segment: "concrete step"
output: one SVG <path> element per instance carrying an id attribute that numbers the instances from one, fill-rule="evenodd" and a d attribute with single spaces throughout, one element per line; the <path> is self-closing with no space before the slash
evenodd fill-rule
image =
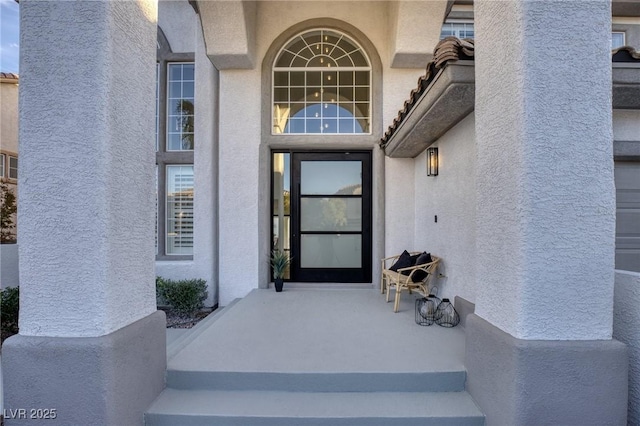
<path id="1" fill-rule="evenodd" d="M 311 425 L 343 426 L 483 425 L 484 417 L 464 389 L 466 374 L 464 366 L 464 330 L 416 326 L 413 316 L 414 297 L 405 297 L 399 313 L 393 313 L 377 290 L 291 290 L 280 293 L 264 290 L 255 290 L 238 302 L 197 326 L 194 331 L 173 344 L 168 352 L 167 387 L 145 414 L 146 424 L 151 426 L 228 425 L 304 426 Z"/>
<path id="2" fill-rule="evenodd" d="M 313 392 L 456 392 L 464 390 L 466 372 L 462 370 L 442 372 L 270 372 L 208 371 L 185 371 L 171 369 L 167 370 L 167 387 L 182 390 L 220 390 L 241 391 L 245 390 L 268 391 Z"/>
<path id="3" fill-rule="evenodd" d="M 431 426 L 484 426 L 484 417 L 467 392 L 309 392 L 188 390 L 166 389 L 145 414 L 145 425 L 150 426 L 193 426 L 197 425 L 226 426 L 317 426 L 321 425 L 334 426 Z"/>

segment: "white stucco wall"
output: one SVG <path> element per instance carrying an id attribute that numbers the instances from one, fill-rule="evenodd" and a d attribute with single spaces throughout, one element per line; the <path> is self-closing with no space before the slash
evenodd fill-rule
<path id="1" fill-rule="evenodd" d="M 393 159 L 385 156 L 385 257 L 401 254 L 403 250 L 416 251 L 420 249 L 416 244 L 414 230 L 415 217 L 414 180 L 414 159 Z"/>
<path id="2" fill-rule="evenodd" d="M 259 262 L 268 262 L 268 254 L 259 252 L 259 222 L 258 205 L 259 151 L 261 124 L 260 82 L 261 74 L 256 70 L 225 70 L 220 72 L 220 145 L 219 216 L 220 220 L 219 239 L 220 249 L 219 258 L 220 266 L 219 285 L 220 297 L 219 302 L 223 307 L 236 298 L 245 296 L 250 290 L 259 287 Z M 241 98 L 246 102 L 237 102 Z"/>
<path id="3" fill-rule="evenodd" d="M 611 106 L 610 11 L 608 2 L 503 2 L 483 1 L 475 3 L 476 45 L 476 124 L 478 153 L 477 182 L 478 215 L 477 278 L 488 277 L 477 296 L 476 313 L 516 338 L 551 340 L 611 339 L 615 217 Z M 572 50 L 581 55 L 567 55 L 566 38 L 570 33 Z M 554 295 L 544 298 L 544 308 L 540 306 L 541 295 Z M 598 294 L 598 304 L 593 303 L 593 294 Z"/>
<path id="4" fill-rule="evenodd" d="M 19 269 L 18 248 L 18 244 L 0 244 L 0 289 L 8 287 L 15 287 L 19 286 Z"/>
<path id="5" fill-rule="evenodd" d="M 299 2 L 279 1 L 272 1 L 268 2 L 258 2 L 257 17 L 258 30 L 256 39 L 258 44 L 257 53 L 258 63 L 261 63 L 262 59 L 273 40 L 289 27 L 304 21 L 317 18 L 332 18 L 344 21 L 356 27 L 366 35 L 376 46 L 387 46 L 388 25 L 386 4 L 374 1 L 355 1 L 333 2 L 329 8 L 326 2 L 314 1 Z M 378 50 L 384 65 L 389 64 L 389 57 L 383 53 L 389 50 Z"/>
<path id="6" fill-rule="evenodd" d="M 474 114 L 472 113 L 432 145 L 439 148 L 440 168 L 438 177 L 426 177 L 426 151 L 415 158 L 414 166 L 403 170 L 414 168 L 415 229 L 411 231 L 406 225 L 411 219 L 406 211 L 395 206 L 393 200 L 401 201 L 398 188 L 407 188 L 406 176 L 398 170 L 405 160 L 387 159 L 387 253 L 400 253 L 405 247 L 417 250 L 424 249 L 444 258 L 439 271 L 446 276 L 433 282 L 439 287 L 441 296 L 451 298 L 458 295 L 474 303 L 477 292 L 482 292 L 486 277 L 476 277 L 475 255 L 476 211 L 475 174 L 475 129 Z M 615 140 L 640 140 L 640 111 L 628 110 L 614 110 L 613 117 Z M 404 242 L 410 241 L 415 236 L 412 246 Z M 434 221 L 434 215 L 438 215 L 438 223 Z"/>
<path id="7" fill-rule="evenodd" d="M 440 38 L 441 27 L 447 7 L 447 2 L 440 0 L 432 0 L 430 1 L 396 1 L 388 2 L 388 10 L 392 27 L 390 37 L 391 43 L 391 52 L 394 67 L 423 68 L 432 55 L 434 49 Z M 430 16 L 434 19 L 424 19 Z M 420 31 L 415 30 L 420 27 Z"/>
<path id="8" fill-rule="evenodd" d="M 207 1 L 198 3 L 199 13 L 205 25 L 205 33 L 208 55 L 218 70 L 233 69 L 251 69 L 256 66 L 255 55 L 255 12 L 257 7 L 256 2 L 235 1 Z"/>
<path id="9" fill-rule="evenodd" d="M 616 270 L 615 275 L 614 310 L 613 337 L 627 344 L 629 353 L 629 398 L 628 425 L 634 425 L 640 424 L 640 308 L 640 273 L 627 271 Z"/>
<path id="10" fill-rule="evenodd" d="M 155 98 L 156 4 L 152 1 L 124 2 L 94 1 L 90 2 L 27 2 L 21 4 L 20 157 L 19 194 L 20 288 L 20 334 L 30 336 L 71 337 L 91 337 L 105 335 L 156 311 L 154 283 L 154 224 L 155 220 L 154 113 L 152 106 Z M 57 40 L 54 50 L 50 40 Z"/>
<path id="11" fill-rule="evenodd" d="M 172 52 L 176 53 L 195 52 L 195 41 L 197 34 L 201 32 L 197 16 L 192 6 L 185 0 L 158 0 L 158 24 L 161 28 L 171 47 Z"/>
<path id="12" fill-rule="evenodd" d="M 476 290 L 475 240 L 476 230 L 475 161 L 475 125 L 473 112 L 450 130 L 433 145 L 438 148 L 439 162 L 438 176 L 432 177 L 426 175 L 426 151 L 415 158 L 415 248 L 430 252 L 443 259 L 439 270 L 445 277 L 432 281 L 439 289 L 439 295 L 453 300 L 453 296 L 460 296 L 472 302 L 476 300 L 476 291 L 482 291 L 483 278 L 480 282 Z"/>
<path id="13" fill-rule="evenodd" d="M 414 159 L 389 158 L 385 156 L 385 168 L 384 172 L 385 186 L 384 198 L 385 202 L 385 223 L 384 227 L 385 237 L 385 257 L 399 254 L 406 249 L 410 251 L 421 249 L 416 245 L 414 229 L 415 217 L 414 178 Z M 417 82 L 420 76 L 424 74 L 424 69 L 398 69 L 385 67 L 383 71 L 383 133 L 397 116 L 398 111 L 409 97 L 411 90 L 417 87 Z"/>
<path id="14" fill-rule="evenodd" d="M 218 303 L 218 131 L 218 72 L 207 58 L 202 32 L 198 30 L 196 52 L 196 89 L 195 110 L 210 113 L 203 113 L 195 122 L 195 140 L 196 148 L 194 156 L 194 229 L 198 231 L 194 236 L 194 276 L 206 280 L 208 285 L 208 299 L 206 303 L 213 305 Z"/>
<path id="15" fill-rule="evenodd" d="M 433 146 L 439 148 L 440 168 L 438 177 L 426 177 L 426 151 L 415 158 L 414 167 L 415 230 L 411 231 L 406 225 L 410 219 L 407 212 L 395 207 L 392 201 L 387 201 L 387 253 L 400 253 L 405 245 L 415 235 L 413 246 L 406 246 L 416 250 L 425 249 L 443 258 L 439 272 L 447 276 L 434 281 L 439 288 L 441 296 L 451 298 L 458 295 L 474 303 L 477 292 L 482 292 L 486 277 L 476 277 L 475 254 L 476 213 L 475 168 L 476 161 L 474 112 L 437 141 Z M 640 111 L 628 110 L 614 110 L 613 117 L 615 140 L 640 140 Z M 397 162 L 387 158 L 387 200 L 399 199 L 399 188 L 406 188 L 406 177 L 397 171 L 404 160 Z M 438 215 L 438 223 L 434 221 L 434 215 Z"/>

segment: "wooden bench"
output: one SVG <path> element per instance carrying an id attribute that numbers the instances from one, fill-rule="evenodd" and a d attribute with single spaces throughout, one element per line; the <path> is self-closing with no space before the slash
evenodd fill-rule
<path id="1" fill-rule="evenodd" d="M 429 293 L 430 284 L 436 272 L 437 267 L 441 259 L 435 256 L 431 255 L 432 261 L 428 263 L 418 264 L 412 266 L 401 268 L 396 271 L 388 269 L 400 258 L 401 254 L 382 259 L 381 289 L 381 293 L 386 293 L 386 301 L 389 302 L 389 294 L 392 287 L 396 291 L 395 295 L 394 312 L 397 312 L 399 308 L 400 296 L 403 289 L 408 290 L 410 294 L 414 289 L 426 297 Z M 422 271 L 427 274 L 421 279 L 416 279 L 416 276 L 423 275 L 417 272 Z M 417 255 L 422 252 L 410 252 L 409 255 Z"/>

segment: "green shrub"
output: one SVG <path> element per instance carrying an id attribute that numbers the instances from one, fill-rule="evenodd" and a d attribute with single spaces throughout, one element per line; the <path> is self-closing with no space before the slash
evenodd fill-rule
<path id="1" fill-rule="evenodd" d="M 156 281 L 156 286 L 157 296 L 165 301 L 177 311 L 184 314 L 193 314 L 204 306 L 203 302 L 207 299 L 206 281 L 201 279 L 178 280 L 178 281 L 158 277 Z M 160 285 L 157 284 L 160 280 Z"/>
<path id="2" fill-rule="evenodd" d="M 156 278 L 156 299 L 157 305 L 166 305 L 167 303 L 163 295 L 164 294 L 164 290 L 166 286 L 166 281 L 162 277 L 158 276 Z"/>
<path id="3" fill-rule="evenodd" d="M 0 291 L 0 315 L 2 339 L 18 333 L 19 294 L 19 287 L 8 287 Z"/>
<path id="4" fill-rule="evenodd" d="M 0 243 L 16 243 L 15 219 L 15 215 L 17 211 L 16 199 L 16 195 L 14 190 L 9 189 L 8 185 L 0 181 Z"/>

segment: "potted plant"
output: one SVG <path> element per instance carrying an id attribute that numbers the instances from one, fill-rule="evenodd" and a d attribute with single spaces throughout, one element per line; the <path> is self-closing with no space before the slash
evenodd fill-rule
<path id="1" fill-rule="evenodd" d="M 283 287 L 283 281 L 286 270 L 289 266 L 291 262 L 291 258 L 289 256 L 285 251 L 279 250 L 272 250 L 270 261 L 273 272 L 274 283 L 276 292 L 281 292 Z"/>

